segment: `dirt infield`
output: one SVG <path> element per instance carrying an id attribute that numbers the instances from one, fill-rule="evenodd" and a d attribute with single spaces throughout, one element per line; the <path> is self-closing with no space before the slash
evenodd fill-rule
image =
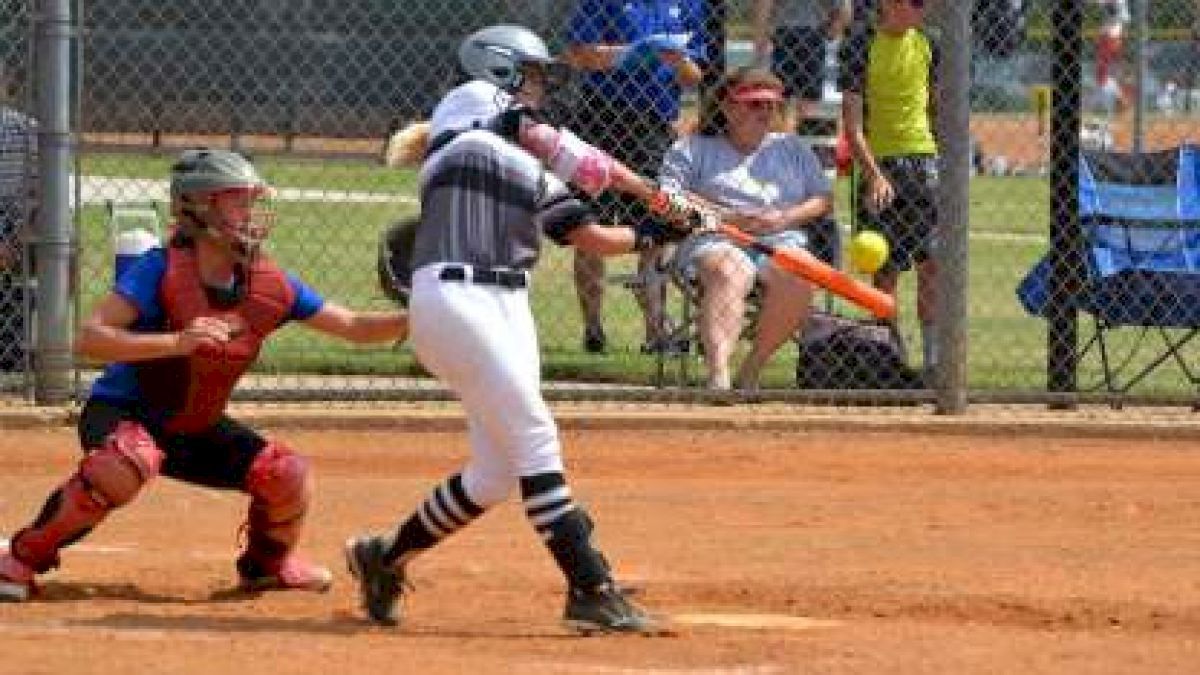
<path id="1" fill-rule="evenodd" d="M 558 626 L 562 593 L 557 573 L 515 503 L 506 504 L 416 563 L 405 625 L 394 631 L 364 624 L 340 560 L 340 542 L 350 533 L 387 527 L 465 456 L 462 434 L 284 431 L 279 434 L 314 458 L 319 483 L 307 548 L 339 574 L 328 595 L 282 594 L 248 597 L 232 593 L 232 564 L 245 499 L 163 480 L 66 555 L 64 568 L 46 578 L 40 599 L 27 605 L 0 605 L 0 672 L 7 673 L 313 673 L 696 673 L 1193 673 L 1200 662 L 1200 457 L 1193 442 L 911 435 L 677 431 L 569 432 L 564 435 L 576 492 L 596 514 L 600 538 L 623 578 L 641 587 L 645 604 L 682 619 L 673 638 L 573 638 Z M 36 509 L 43 495 L 75 460 L 71 431 L 30 429 L 0 435 L 0 530 L 7 535 Z"/>
<path id="2" fill-rule="evenodd" d="M 1047 166 L 1049 161 L 1050 139 L 1048 133 L 1040 135 L 1036 117 L 1030 114 L 976 114 L 971 116 L 970 127 L 972 135 L 978 140 L 980 149 L 986 157 L 1004 156 L 1010 167 L 1030 171 Z M 1182 143 L 1196 143 L 1199 139 L 1196 118 L 1154 117 L 1145 123 L 1143 145 L 1148 150 L 1160 150 L 1174 147 Z M 1132 112 L 1111 119 L 1108 123 L 1115 150 L 1130 151 L 1134 126 Z"/>

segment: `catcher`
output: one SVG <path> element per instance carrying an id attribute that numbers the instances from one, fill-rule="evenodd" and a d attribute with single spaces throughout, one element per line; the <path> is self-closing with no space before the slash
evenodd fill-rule
<path id="1" fill-rule="evenodd" d="M 359 579 L 362 604 L 374 622 L 393 626 L 401 620 L 399 605 L 409 563 L 517 491 L 526 516 L 562 572 L 568 589 L 563 617 L 567 626 L 580 632 L 659 633 L 663 626 L 628 599 L 594 541 L 592 520 L 573 496 L 566 474 L 556 425 L 541 394 L 537 333 L 529 302 L 530 275 L 541 254 L 542 238 L 604 255 L 625 254 L 681 238 L 704 220 L 687 198 L 663 193 L 602 151 L 545 121 L 539 108 L 557 81 L 557 66 L 540 37 L 520 25 L 486 27 L 465 39 L 458 60 L 471 80 L 450 91 L 434 110 L 431 125 L 407 137 L 425 158 L 421 171 L 421 217 L 398 224 L 384 239 L 379 266 L 385 283 L 394 272 L 402 285 L 394 295 L 403 298 L 411 287 L 412 347 L 423 365 L 459 395 L 468 420 L 472 456 L 462 469 L 448 476 L 389 533 L 350 538 L 345 549 L 350 570 Z M 608 227 L 566 187 L 568 182 L 587 193 L 615 190 L 649 201 L 667 222 L 647 221 L 632 227 Z"/>
<path id="2" fill-rule="evenodd" d="M 265 200 L 270 190 L 247 158 L 223 150 L 187 150 L 172 168 L 170 186 L 174 224 L 167 247 L 150 250 L 116 280 L 115 287 L 83 324 L 75 346 L 79 355 L 110 363 L 93 386 L 77 426 L 84 455 L 75 472 L 51 493 L 33 522 L 15 534 L 8 551 L 0 551 L 0 601 L 25 601 L 35 592 L 35 576 L 58 566 L 60 550 L 85 536 L 113 510 L 132 501 L 144 485 L 159 474 L 206 487 L 243 491 L 250 497 L 246 526 L 246 545 L 235 565 L 242 589 L 249 591 L 280 589 L 328 590 L 332 577 L 329 570 L 302 559 L 296 552 L 311 492 L 308 462 L 282 441 L 266 438 L 225 414 L 226 405 L 239 378 L 253 364 L 266 338 L 288 321 L 299 321 L 319 331 L 357 343 L 396 341 L 407 334 L 407 315 L 402 312 L 354 312 L 326 299 L 261 253 L 274 216 Z"/>

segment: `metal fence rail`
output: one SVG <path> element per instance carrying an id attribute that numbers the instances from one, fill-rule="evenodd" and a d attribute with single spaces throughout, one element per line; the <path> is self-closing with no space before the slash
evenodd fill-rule
<path id="1" fill-rule="evenodd" d="M 86 386 L 95 366 L 64 363 L 71 325 L 111 288 L 115 239 L 121 230 L 147 226 L 122 203 L 166 213 L 166 170 L 179 149 L 200 145 L 234 147 L 251 154 L 280 194 L 271 253 L 329 297 L 359 308 L 383 307 L 387 301 L 374 288 L 373 256 L 379 231 L 417 208 L 415 168 L 387 169 L 379 161 L 388 134 L 405 122 L 426 117 L 442 93 L 456 83 L 455 48 L 468 32 L 496 22 L 524 23 L 561 53 L 571 46 L 572 16 L 582 0 L 366 0 L 172 1 L 0 0 L 0 104 L 40 117 L 43 152 L 38 225 L 27 230 L 23 241 L 39 261 L 33 286 L 22 269 L 1 289 L 30 288 L 32 320 L 1 316 L 0 348 L 19 364 L 0 374 L 0 388 L 35 401 L 60 402 Z M 1112 2 L 979 0 L 932 4 L 925 23 L 939 48 L 940 208 L 936 335 L 943 359 L 918 390 L 797 390 L 797 348 L 786 344 L 768 366 L 758 397 L 794 401 L 928 402 L 953 413 L 972 400 L 1062 403 L 1110 399 L 1105 371 L 1135 372 L 1156 357 L 1137 330 L 1112 332 L 1108 364 L 1087 344 L 1095 322 L 1074 303 L 1087 276 L 1087 231 L 1076 227 L 1079 150 L 1155 151 L 1198 142 L 1200 123 L 1200 3 L 1190 0 Z M 633 257 L 611 260 L 601 278 L 576 281 L 573 253 L 548 244 L 533 285 L 546 378 L 560 396 L 615 401 L 709 399 L 698 338 L 654 354 L 635 292 L 665 277 L 638 268 Z M 256 399 L 405 399 L 439 395 L 408 349 L 351 349 L 290 327 L 273 340 L 242 395 Z M 753 0 L 699 2 L 712 12 L 709 61 L 738 66 L 756 62 Z M 836 42 L 816 68 L 826 80 L 809 115 L 831 123 L 799 128 L 816 145 L 836 147 L 830 132 L 841 112 Z M 1126 393 L 1127 400 L 1191 404 L 1197 388 L 1170 360 Z M 900 275 L 898 328 L 913 368 L 923 365 L 914 273 Z M 1050 250 L 1057 250 L 1045 315 L 1027 313 L 1016 295 L 1024 276 Z M 834 176 L 836 226 L 843 242 L 864 225 L 854 175 Z M 554 98 L 554 111 L 574 124 L 603 107 L 581 74 Z M 577 284 L 603 291 L 604 353 L 588 352 Z M 685 87 L 673 134 L 691 133 L 708 87 Z M 669 329 L 680 328 L 687 296 L 667 278 L 662 287 Z M 616 132 L 602 144 L 620 156 L 641 140 Z M 818 296 L 816 305 L 856 317 L 854 307 Z M 1197 348 L 1191 342 L 1179 350 L 1183 364 L 1194 362 Z M 719 74 L 710 68 L 704 81 L 709 88 Z"/>

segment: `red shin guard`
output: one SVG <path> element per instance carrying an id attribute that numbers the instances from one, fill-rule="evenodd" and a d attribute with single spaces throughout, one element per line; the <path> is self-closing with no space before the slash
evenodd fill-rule
<path id="1" fill-rule="evenodd" d="M 247 474 L 246 489 L 252 497 L 248 517 L 249 540 L 247 554 L 261 561 L 279 560 L 286 556 L 298 543 L 311 494 L 308 461 L 283 444 L 273 441 L 267 444 L 255 459 Z"/>
<path id="2" fill-rule="evenodd" d="M 59 550 L 84 536 L 112 510 L 129 502 L 135 497 L 143 484 L 158 474 L 163 454 L 148 433 L 140 425 L 123 421 L 106 439 L 103 445 L 93 450 L 82 460 L 76 473 L 51 495 L 33 525 L 15 534 L 11 546 L 12 555 L 38 572 L 44 572 L 57 566 Z"/>

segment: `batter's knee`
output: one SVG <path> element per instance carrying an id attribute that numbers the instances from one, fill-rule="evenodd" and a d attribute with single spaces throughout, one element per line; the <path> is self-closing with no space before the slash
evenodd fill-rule
<path id="1" fill-rule="evenodd" d="M 262 503 L 268 508 L 274 521 L 302 515 L 307 505 L 311 494 L 311 484 L 309 462 L 286 445 L 277 441 L 269 441 L 254 459 L 247 474 L 245 488 L 254 500 Z"/>
<path id="2" fill-rule="evenodd" d="M 489 508 L 506 500 L 513 491 L 517 484 L 517 475 L 510 470 L 500 471 L 488 471 L 474 463 L 469 463 L 462 472 L 462 484 L 467 497 L 474 503 L 484 509 Z"/>
<path id="3" fill-rule="evenodd" d="M 105 439 L 102 445 L 88 454 L 81 463 L 79 474 L 94 496 L 102 500 L 111 508 L 122 506 L 132 500 L 144 484 L 159 474 L 163 457 L 163 453 L 149 433 L 139 424 L 123 420 Z"/>

